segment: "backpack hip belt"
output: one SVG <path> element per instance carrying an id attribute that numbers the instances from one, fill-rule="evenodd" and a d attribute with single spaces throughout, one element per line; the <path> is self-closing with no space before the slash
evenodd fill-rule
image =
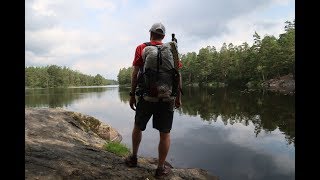
<path id="1" fill-rule="evenodd" d="M 152 102 L 168 102 L 176 100 L 175 99 L 175 97 L 164 98 L 160 98 L 147 96 L 143 96 L 143 98 L 145 101 Z"/>

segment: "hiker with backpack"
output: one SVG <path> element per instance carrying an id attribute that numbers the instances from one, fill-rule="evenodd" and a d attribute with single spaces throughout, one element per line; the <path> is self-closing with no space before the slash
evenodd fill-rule
<path id="1" fill-rule="evenodd" d="M 133 70 L 131 78 L 130 106 L 135 112 L 135 118 L 134 127 L 132 133 L 132 154 L 125 159 L 126 165 L 130 167 L 136 167 L 138 163 L 137 156 L 138 150 L 142 137 L 142 131 L 144 131 L 149 120 L 153 115 L 153 127 L 159 131 L 160 135 L 160 139 L 158 147 L 158 166 L 154 175 L 157 177 L 165 176 L 171 173 L 171 168 L 165 165 L 165 160 L 169 150 L 170 144 L 170 133 L 172 126 L 174 110 L 174 107 L 179 108 L 181 105 L 181 95 L 182 91 L 181 78 L 179 71 L 182 65 L 178 58 L 177 43 L 173 41 L 166 43 L 161 42 L 165 36 L 165 27 L 160 23 L 154 23 L 149 31 L 150 33 L 150 41 L 137 46 L 133 63 Z"/>

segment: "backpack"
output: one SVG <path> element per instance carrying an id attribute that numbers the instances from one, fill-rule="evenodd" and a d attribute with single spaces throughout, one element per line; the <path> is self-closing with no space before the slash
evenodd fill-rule
<path id="1" fill-rule="evenodd" d="M 170 44 L 171 42 L 160 45 L 152 45 L 149 41 L 143 44 L 147 45 L 142 52 L 142 57 L 144 65 L 140 70 L 138 78 L 138 85 L 139 93 L 136 94 L 142 96 L 147 96 L 161 98 L 168 98 L 177 96 L 178 87 L 179 81 L 179 75 L 178 71 L 174 68 L 174 60 L 173 55 Z"/>

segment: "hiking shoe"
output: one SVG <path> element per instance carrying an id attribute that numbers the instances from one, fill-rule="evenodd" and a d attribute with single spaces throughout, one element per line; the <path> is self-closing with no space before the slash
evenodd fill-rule
<path id="1" fill-rule="evenodd" d="M 129 167 L 137 167 L 137 157 L 136 156 L 134 157 L 133 155 L 129 155 L 131 156 L 128 156 L 125 160 L 126 165 Z"/>
<path id="2" fill-rule="evenodd" d="M 155 177 L 158 177 L 156 178 L 161 177 L 168 176 L 172 172 L 170 167 L 165 165 L 161 168 L 158 167 L 156 170 Z"/>

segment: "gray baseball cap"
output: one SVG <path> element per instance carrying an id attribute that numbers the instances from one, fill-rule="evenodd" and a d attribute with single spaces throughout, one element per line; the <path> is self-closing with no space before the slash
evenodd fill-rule
<path id="1" fill-rule="evenodd" d="M 154 23 L 149 31 L 149 32 L 153 32 L 161 35 L 165 35 L 165 28 L 163 24 L 159 23 Z"/>

